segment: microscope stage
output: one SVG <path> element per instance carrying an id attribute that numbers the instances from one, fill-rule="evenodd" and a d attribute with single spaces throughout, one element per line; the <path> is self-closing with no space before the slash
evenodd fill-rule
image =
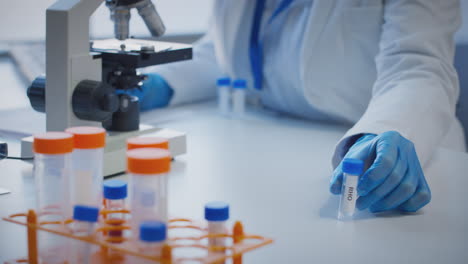
<path id="1" fill-rule="evenodd" d="M 155 65 L 192 59 L 192 46 L 187 44 L 137 39 L 127 39 L 123 41 L 115 39 L 107 39 L 105 40 L 96 40 L 91 43 L 91 51 L 99 53 L 97 56 L 102 56 L 103 61 L 124 63 L 126 67 L 140 68 Z"/>

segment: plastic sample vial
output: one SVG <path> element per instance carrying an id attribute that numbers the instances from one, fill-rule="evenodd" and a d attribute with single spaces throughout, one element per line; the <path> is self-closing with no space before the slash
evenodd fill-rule
<path id="1" fill-rule="evenodd" d="M 236 117 L 242 117 L 245 113 L 245 106 L 246 96 L 247 84 L 245 80 L 241 79 L 238 79 L 233 82 L 233 92 L 232 97 L 233 111 L 233 115 Z"/>
<path id="2" fill-rule="evenodd" d="M 352 219 L 355 211 L 357 197 L 357 188 L 359 177 L 363 173 L 364 164 L 362 160 L 346 158 L 344 159 L 342 164 L 343 178 L 343 184 L 339 209 L 338 219 L 343 220 L 347 220 Z"/>
<path id="3" fill-rule="evenodd" d="M 169 150 L 169 144 L 168 139 L 160 137 L 132 137 L 134 138 L 129 138 L 127 141 L 127 150 L 129 150 L 139 148 L 158 148 L 165 149 Z"/>
<path id="4" fill-rule="evenodd" d="M 56 221 L 60 222 L 65 220 L 71 216 L 69 190 L 70 190 L 69 177 L 71 174 L 71 154 L 73 150 L 73 135 L 62 132 L 48 132 L 43 134 L 35 135 L 33 143 L 34 159 L 34 167 L 33 172 L 35 180 L 38 222 L 52 222 Z M 40 261 L 44 263 L 63 263 L 66 259 L 66 238 L 45 232 L 38 232 L 39 256 Z M 65 225 L 44 225 L 44 227 L 61 231 L 65 231 Z"/>
<path id="5" fill-rule="evenodd" d="M 230 112 L 231 91 L 231 80 L 228 76 L 223 78 L 219 78 L 217 81 L 218 99 L 218 108 L 220 113 L 225 116 L 228 116 Z"/>
<path id="6" fill-rule="evenodd" d="M 208 234 L 226 234 L 228 233 L 226 225 L 226 222 L 229 218 L 229 206 L 227 203 L 219 201 L 213 201 L 215 202 L 210 202 L 205 205 L 205 219 L 208 223 Z M 226 237 L 214 237 L 209 239 L 209 246 L 218 246 L 222 247 L 226 246 Z"/>
<path id="7" fill-rule="evenodd" d="M 140 224 L 139 231 L 139 252 L 149 256 L 156 257 L 161 255 L 161 251 L 167 236 L 167 227 L 164 222 L 156 221 L 145 221 Z"/>
<path id="8" fill-rule="evenodd" d="M 109 180 L 104 182 L 103 188 L 104 200 L 105 198 L 104 205 L 105 210 L 114 210 L 116 211 L 125 209 L 125 200 L 127 197 L 127 182 L 120 180 Z M 107 214 L 109 219 L 124 219 L 124 215 L 121 213 L 115 213 L 111 214 Z"/>
<path id="9" fill-rule="evenodd" d="M 99 214 L 99 209 L 96 207 L 84 205 L 74 205 L 73 216 L 74 221 L 72 224 L 73 235 L 81 237 L 90 237 L 94 236 L 95 226 L 98 220 Z M 91 263 L 92 252 L 93 244 L 84 242 L 79 240 L 75 240 L 70 242 L 72 243 L 71 250 L 71 263 Z"/>
<path id="10" fill-rule="evenodd" d="M 117 211 L 126 209 L 125 204 L 125 200 L 127 197 L 127 182 L 120 180 L 109 180 L 104 182 L 103 195 L 104 193 L 104 209 L 109 210 Z M 125 213 L 111 213 L 106 215 L 106 223 L 110 225 L 118 226 L 124 224 L 125 220 Z M 109 230 L 107 236 L 117 238 L 115 242 L 119 242 L 119 238 L 123 238 L 123 231 L 119 230 Z"/>
<path id="11" fill-rule="evenodd" d="M 131 192 L 130 203 L 132 214 L 131 221 L 132 235 L 136 240 L 139 236 L 139 227 L 142 222 L 147 221 L 160 221 L 165 223 L 168 219 L 167 206 L 167 176 L 170 170 L 170 164 L 171 158 L 168 150 L 156 148 L 140 148 L 127 151 L 127 170 L 130 175 L 131 182 Z"/>
<path id="12" fill-rule="evenodd" d="M 72 166 L 73 170 L 72 179 L 72 187 L 71 191 L 72 197 L 72 204 L 77 204 L 88 205 L 98 207 L 102 204 L 103 163 L 105 141 L 106 135 L 105 129 L 97 127 L 84 127 L 74 127 L 66 129 L 65 132 L 69 133 L 74 135 L 74 150 L 72 156 Z"/>

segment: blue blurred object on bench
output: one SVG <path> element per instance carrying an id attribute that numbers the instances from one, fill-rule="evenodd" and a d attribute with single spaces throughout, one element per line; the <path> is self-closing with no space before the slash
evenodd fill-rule
<path id="1" fill-rule="evenodd" d="M 465 132 L 465 137 L 468 143 L 468 43 L 459 43 L 456 48 L 455 61 L 455 66 L 457 70 L 459 76 L 460 88 L 460 96 L 459 101 L 457 107 L 457 115 L 461 122 L 464 128 Z"/>

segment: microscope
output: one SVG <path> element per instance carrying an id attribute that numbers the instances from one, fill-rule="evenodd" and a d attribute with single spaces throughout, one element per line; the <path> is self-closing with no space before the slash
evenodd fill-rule
<path id="1" fill-rule="evenodd" d="M 165 32 L 165 27 L 151 0 L 105 0 L 105 4 L 109 8 L 114 25 L 115 39 L 89 41 L 89 18 L 104 0 L 58 0 L 46 11 L 46 76 L 41 76 L 35 79 L 27 92 L 33 109 L 46 114 L 46 131 L 62 131 L 71 126 L 102 126 L 108 131 L 104 161 L 104 176 L 111 175 L 125 171 L 126 138 L 143 135 L 166 137 L 169 141 L 170 151 L 173 156 L 184 154 L 186 150 L 186 137 L 184 133 L 168 129 L 157 128 L 139 123 L 140 114 L 138 98 L 127 92 L 133 89 L 139 89 L 147 76 L 140 74 L 137 70 L 142 67 L 192 59 L 192 46 L 183 44 L 129 38 L 129 23 L 132 9 L 136 9 L 154 38 L 159 37 Z M 32 137 L 22 139 L 21 156 L 32 157 Z"/>

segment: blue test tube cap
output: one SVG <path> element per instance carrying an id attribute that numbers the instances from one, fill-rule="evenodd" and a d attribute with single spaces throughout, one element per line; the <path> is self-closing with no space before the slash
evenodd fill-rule
<path id="1" fill-rule="evenodd" d="M 75 220 L 89 222 L 97 222 L 99 214 L 99 210 L 97 207 L 82 205 L 75 205 L 73 213 L 73 219 Z"/>
<path id="2" fill-rule="evenodd" d="M 233 88 L 236 89 L 246 89 L 247 87 L 247 81 L 243 79 L 237 79 L 235 80 L 234 80 L 233 84 Z"/>
<path id="3" fill-rule="evenodd" d="M 139 237 L 141 241 L 150 242 L 161 242 L 165 240 L 167 236 L 167 228 L 165 223 L 158 221 L 145 221 L 140 224 L 140 232 Z"/>
<path id="4" fill-rule="evenodd" d="M 355 175 L 361 175 L 363 171 L 364 167 L 364 164 L 362 160 L 349 158 L 346 158 L 343 160 L 342 167 L 343 172 L 348 174 Z"/>
<path id="5" fill-rule="evenodd" d="M 127 196 L 127 184 L 125 181 L 119 180 L 111 180 L 104 182 L 104 189 L 103 191 L 105 200 L 106 199 L 114 200 L 125 199 Z"/>
<path id="6" fill-rule="evenodd" d="M 225 221 L 229 219 L 229 204 L 219 201 L 213 201 L 215 202 L 210 202 L 205 205 L 205 219 L 208 221 Z"/>
<path id="7" fill-rule="evenodd" d="M 217 81 L 217 86 L 230 86 L 231 84 L 231 79 L 228 77 L 221 77 L 223 78 L 219 78 Z"/>

